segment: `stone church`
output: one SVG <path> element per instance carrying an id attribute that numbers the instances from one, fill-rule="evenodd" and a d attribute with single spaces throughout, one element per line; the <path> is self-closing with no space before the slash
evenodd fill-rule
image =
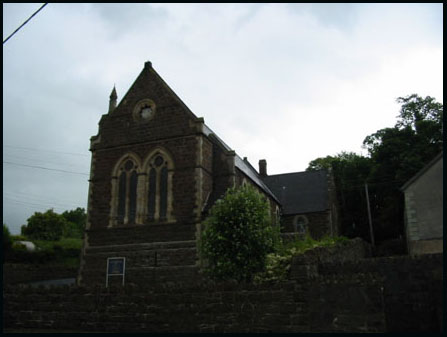
<path id="1" fill-rule="evenodd" d="M 142 71 L 118 105 L 115 87 L 110 96 L 108 113 L 100 117 L 98 134 L 92 137 L 90 149 L 92 153 L 88 201 L 88 216 L 77 284 L 145 283 L 159 281 L 173 281 L 177 278 L 194 280 L 198 274 L 198 262 L 196 241 L 201 229 L 201 223 L 210 208 L 225 192 L 229 187 L 251 184 L 268 200 L 273 224 L 280 225 L 283 233 L 308 234 L 317 239 L 325 234 L 336 235 L 338 231 L 334 186 L 330 172 L 322 171 L 267 175 L 267 161 L 259 160 L 259 173 L 245 158 L 241 158 L 198 117 L 190 110 L 155 71 L 150 62 L 146 62 Z"/>

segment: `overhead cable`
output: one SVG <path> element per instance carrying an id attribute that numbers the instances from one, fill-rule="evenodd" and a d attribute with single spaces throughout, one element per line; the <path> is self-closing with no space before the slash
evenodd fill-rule
<path id="1" fill-rule="evenodd" d="M 44 5 L 43 5 L 34 13 L 20 26 L 11 34 L 3 41 L 3 45 L 4 44 L 18 31 L 26 24 L 41 10 L 49 3 L 44 3 Z"/>

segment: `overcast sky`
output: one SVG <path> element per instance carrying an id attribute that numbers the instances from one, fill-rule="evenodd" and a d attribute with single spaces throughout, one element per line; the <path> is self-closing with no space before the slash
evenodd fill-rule
<path id="1" fill-rule="evenodd" d="M 3 220 L 14 234 L 19 233 L 21 225 L 36 211 L 43 212 L 52 207 L 57 212 L 87 206 L 88 176 L 90 165 L 89 138 L 97 134 L 100 115 L 107 113 L 109 96 L 114 84 L 120 100 L 148 61 L 191 110 L 199 117 L 242 157 L 246 156 L 256 169 L 259 159 L 266 159 L 269 174 L 303 171 L 312 159 L 345 151 L 366 155 L 361 146 L 365 137 L 381 128 L 394 126 L 399 110 L 396 98 L 414 93 L 433 96 L 442 103 L 443 79 L 443 4 L 103 4 L 54 4 L 50 3 L 3 46 Z M 3 40 L 43 4 L 12 3 L 3 5 Z"/>

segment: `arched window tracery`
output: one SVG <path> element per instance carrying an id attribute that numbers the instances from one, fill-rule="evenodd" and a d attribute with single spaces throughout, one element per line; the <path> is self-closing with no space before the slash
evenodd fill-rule
<path id="1" fill-rule="evenodd" d="M 159 222 L 170 222 L 174 221 L 172 209 L 173 198 L 172 193 L 173 162 L 172 158 L 167 151 L 159 148 L 149 154 L 143 165 L 141 165 L 138 157 L 131 153 L 127 154 L 119 159 L 112 172 L 111 203 L 111 209 L 109 227 L 123 225 L 141 224 Z"/>
<path id="2" fill-rule="evenodd" d="M 149 222 L 170 220 L 171 216 L 172 192 L 172 161 L 169 155 L 163 151 L 157 150 L 149 156 L 146 164 L 146 168 L 149 178 L 147 184 L 147 219 Z"/>
<path id="3" fill-rule="evenodd" d="M 112 200 L 111 225 L 116 224 L 136 224 L 137 206 L 138 175 L 139 167 L 138 160 L 131 155 L 128 155 L 121 159 L 115 169 L 112 178 Z"/>

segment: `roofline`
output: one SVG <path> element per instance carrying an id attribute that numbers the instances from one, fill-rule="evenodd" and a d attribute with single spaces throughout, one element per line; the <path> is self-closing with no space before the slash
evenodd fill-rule
<path id="1" fill-rule="evenodd" d="M 400 188 L 400 191 L 404 192 L 409 186 L 421 176 L 430 168 L 441 158 L 443 157 L 443 151 L 442 151 L 437 155 L 426 165 L 411 178 Z"/>
<path id="2" fill-rule="evenodd" d="M 269 178 L 269 177 L 273 177 L 289 175 L 295 174 L 310 173 L 314 173 L 323 171 L 328 172 L 328 170 L 326 169 L 321 169 L 317 170 L 306 171 L 292 172 L 279 174 L 269 175 L 262 177 L 262 179 Z"/>
<path id="3" fill-rule="evenodd" d="M 254 172 L 254 174 L 258 177 L 259 181 L 259 183 L 255 181 L 242 170 L 238 167 L 235 164 L 235 168 L 239 170 L 242 174 L 259 187 L 278 203 L 278 204 L 282 206 L 281 202 L 265 183 L 264 183 L 262 179 L 256 171 L 248 161 L 244 161 L 236 152 L 236 155 L 240 160 L 246 164 L 248 163 L 247 167 Z"/>

